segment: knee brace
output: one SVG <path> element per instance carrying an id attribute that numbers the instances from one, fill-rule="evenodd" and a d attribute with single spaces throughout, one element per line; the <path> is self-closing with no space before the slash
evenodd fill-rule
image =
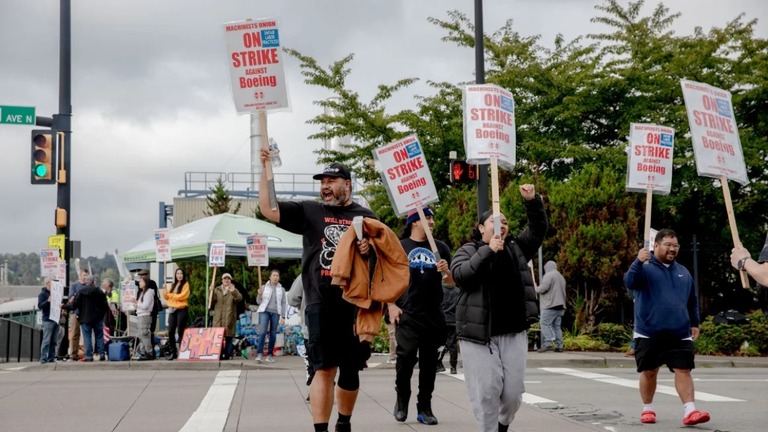
<path id="1" fill-rule="evenodd" d="M 359 389 L 359 371 L 355 369 L 346 367 L 340 367 L 338 380 L 337 385 L 342 389 L 348 391 L 354 391 Z"/>

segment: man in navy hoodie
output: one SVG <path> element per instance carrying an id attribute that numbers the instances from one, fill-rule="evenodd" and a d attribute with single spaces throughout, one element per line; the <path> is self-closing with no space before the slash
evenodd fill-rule
<path id="1" fill-rule="evenodd" d="M 641 423 L 656 423 L 653 401 L 659 369 L 664 363 L 674 373 L 675 387 L 684 405 L 683 425 L 693 425 L 710 421 L 709 412 L 696 410 L 694 403 L 694 386 L 690 371 L 695 367 L 693 342 L 699 335 L 699 322 L 698 300 L 693 279 L 688 270 L 674 260 L 680 248 L 676 233 L 669 229 L 661 229 L 655 237 L 653 255 L 646 247 L 640 250 L 637 257 L 624 277 L 624 283 L 628 289 L 633 290 L 635 298 L 634 313 L 636 346 L 635 355 L 637 370 L 641 374 L 639 384 L 643 407 Z"/>

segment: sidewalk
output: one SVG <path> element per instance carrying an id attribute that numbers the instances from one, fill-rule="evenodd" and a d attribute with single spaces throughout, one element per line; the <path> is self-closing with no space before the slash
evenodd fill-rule
<path id="1" fill-rule="evenodd" d="M 95 362 L 91 363 L 71 362 L 57 362 L 53 364 L 41 365 L 35 362 L 7 363 L 0 363 L 0 369 L 11 369 L 28 371 L 51 370 L 125 370 L 129 369 L 146 370 L 230 370 L 234 369 L 251 370 L 302 370 L 304 366 L 302 359 L 297 356 L 275 357 L 276 363 L 256 363 L 253 358 L 246 359 L 240 358 L 217 362 L 192 362 L 157 360 L 153 361 Z M 578 368 L 636 368 L 634 358 L 625 356 L 619 352 L 570 352 L 558 353 L 550 352 L 544 353 L 528 352 L 527 368 L 561 367 Z M 696 355 L 696 368 L 751 367 L 768 367 L 768 357 L 702 356 Z M 387 354 L 374 354 L 368 362 L 369 369 L 395 369 L 395 364 L 386 364 Z M 461 359 L 458 365 L 461 369 Z"/>

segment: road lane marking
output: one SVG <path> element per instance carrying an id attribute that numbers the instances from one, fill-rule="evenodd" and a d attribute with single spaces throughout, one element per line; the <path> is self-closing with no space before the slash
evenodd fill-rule
<path id="1" fill-rule="evenodd" d="M 568 368 L 539 368 L 548 372 L 567 375 L 625 387 L 639 389 L 639 384 L 638 380 L 632 380 L 614 377 L 609 375 L 580 371 Z M 703 392 L 699 391 L 695 391 L 695 398 L 700 401 L 719 402 L 745 402 L 744 400 L 731 398 Z M 656 392 L 677 397 L 678 395 L 674 387 L 663 385 L 657 385 Z"/>
<path id="2" fill-rule="evenodd" d="M 525 392 L 523 395 L 523 402 L 530 405 L 534 405 L 544 403 L 551 403 L 556 404 L 559 402 L 541 397 Z M 460 380 L 465 381 L 465 377 L 463 373 L 457 374 L 445 374 L 448 376 Z M 527 384 L 534 383 L 540 383 L 540 381 L 523 381 Z"/>
<path id="3" fill-rule="evenodd" d="M 197 409 L 188 420 L 180 432 L 207 432 L 222 431 L 225 427 L 234 394 L 238 384 L 241 370 L 231 370 L 229 371 L 220 371 Z"/>

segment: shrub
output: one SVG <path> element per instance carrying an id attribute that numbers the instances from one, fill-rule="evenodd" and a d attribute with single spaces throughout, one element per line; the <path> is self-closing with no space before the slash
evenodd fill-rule
<path id="1" fill-rule="evenodd" d="M 582 334 L 574 335 L 573 333 L 566 331 L 563 335 L 563 339 L 564 349 L 568 351 L 610 351 L 610 346 L 601 340 L 597 340 L 586 334 Z"/>
<path id="2" fill-rule="evenodd" d="M 734 354 L 752 356 L 756 356 L 768 354 L 768 320 L 760 310 L 746 315 L 750 322 L 746 324 L 713 324 L 713 317 L 709 317 L 700 325 L 700 336 L 695 343 L 697 353 L 707 355 L 730 355 Z M 747 343 L 746 348 L 743 342 Z"/>
<path id="3" fill-rule="evenodd" d="M 382 353 L 389 353 L 389 334 L 385 323 L 383 317 L 382 319 L 380 329 L 378 334 L 374 338 L 372 349 L 373 352 Z"/>
<path id="4" fill-rule="evenodd" d="M 611 347 L 620 348 L 628 344 L 632 337 L 632 330 L 620 324 L 608 323 L 601 323 L 596 328 L 593 333 L 596 338 Z"/>

